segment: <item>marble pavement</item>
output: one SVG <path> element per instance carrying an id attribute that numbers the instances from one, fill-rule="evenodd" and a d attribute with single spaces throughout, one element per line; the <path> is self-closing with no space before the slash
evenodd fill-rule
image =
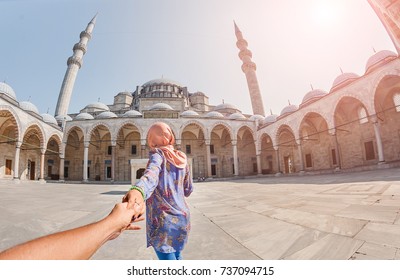
<path id="1" fill-rule="evenodd" d="M 296 259 L 361 260 L 365 259 L 380 260 L 400 259 L 400 169 L 393 168 L 352 173 L 342 173 L 319 175 L 250 177 L 241 179 L 195 183 L 195 190 L 188 202 L 191 208 L 192 226 L 189 242 L 183 253 L 184 259 Z M 114 203 L 118 202 L 129 187 L 125 184 L 71 184 L 27 182 L 16 184 L 11 181 L 0 181 L 0 250 L 21 242 L 46 234 L 86 224 L 101 219 L 110 211 Z M 107 243 L 94 255 L 92 259 L 156 259 L 152 249 L 145 246 L 145 232 L 141 231 L 126 232 L 117 239 Z"/>

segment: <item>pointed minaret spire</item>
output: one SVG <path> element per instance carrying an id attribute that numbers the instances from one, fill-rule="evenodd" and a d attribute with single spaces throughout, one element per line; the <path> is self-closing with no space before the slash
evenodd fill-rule
<path id="1" fill-rule="evenodd" d="M 400 12 L 399 14 L 400 8 L 400 0 L 393 0 L 389 1 L 385 0 L 368 0 L 370 5 L 381 21 L 389 35 L 395 47 L 398 54 L 400 54 Z"/>
<path id="2" fill-rule="evenodd" d="M 235 21 L 234 22 L 235 34 L 237 38 L 237 42 L 236 44 L 240 51 L 239 53 L 239 57 L 243 62 L 242 66 L 242 70 L 245 74 L 247 82 L 251 100 L 254 115 L 260 115 L 265 116 L 263 103 L 262 98 L 260 91 L 256 74 L 256 64 L 251 60 L 252 56 L 251 51 L 247 49 L 248 44 L 246 40 L 243 39 L 243 36 Z"/>
<path id="3" fill-rule="evenodd" d="M 68 65 L 61 88 L 55 112 L 55 116 L 62 116 L 67 114 L 71 98 L 74 85 L 77 75 L 78 71 L 81 67 L 83 62 L 83 57 L 87 50 L 87 46 L 88 42 L 91 38 L 94 27 L 96 21 L 97 13 L 88 24 L 85 30 L 81 32 L 80 37 L 80 41 L 74 45 L 73 50 L 73 55 L 68 58 L 67 65 Z"/>

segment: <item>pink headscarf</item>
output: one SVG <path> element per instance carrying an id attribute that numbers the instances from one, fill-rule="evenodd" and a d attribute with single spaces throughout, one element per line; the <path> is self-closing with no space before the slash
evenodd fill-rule
<path id="1" fill-rule="evenodd" d="M 157 122 L 151 126 L 148 133 L 147 140 L 149 146 L 152 150 L 156 148 L 162 150 L 165 157 L 168 161 L 174 165 L 179 168 L 183 168 L 186 166 L 187 160 L 185 153 L 174 149 L 173 144 L 175 143 L 175 139 L 172 131 L 170 127 L 166 124 L 162 122 Z"/>

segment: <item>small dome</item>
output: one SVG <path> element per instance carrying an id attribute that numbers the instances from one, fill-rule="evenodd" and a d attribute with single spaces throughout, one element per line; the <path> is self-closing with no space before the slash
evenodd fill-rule
<path id="1" fill-rule="evenodd" d="M 270 115 L 264 118 L 264 123 L 267 124 L 273 123 L 276 122 L 276 121 L 278 117 L 277 115 L 273 114 L 271 115 Z"/>
<path id="2" fill-rule="evenodd" d="M 344 73 L 340 75 L 334 80 L 331 90 L 331 92 L 337 89 L 338 88 L 349 84 L 360 77 L 358 75 L 354 73 Z"/>
<path id="3" fill-rule="evenodd" d="M 65 119 L 66 121 L 70 121 L 73 119 L 68 115 L 59 115 L 55 117 L 55 118 L 57 122 L 62 123 Z"/>
<path id="4" fill-rule="evenodd" d="M 153 105 L 148 109 L 151 110 L 159 110 L 163 111 L 174 110 L 170 105 L 163 103 L 157 103 Z"/>
<path id="5" fill-rule="evenodd" d="M 0 83 L 0 93 L 2 93 L 10 97 L 15 100 L 16 100 L 16 95 L 13 89 L 8 84 L 1 82 Z"/>
<path id="6" fill-rule="evenodd" d="M 181 116 L 196 116 L 200 115 L 196 112 L 192 110 L 187 110 L 183 112 L 182 111 Z"/>
<path id="7" fill-rule="evenodd" d="M 242 120 L 247 118 L 242 114 L 240 113 L 234 113 L 230 115 L 229 118 L 229 119 L 233 120 L 237 120 L 241 119 Z"/>
<path id="8" fill-rule="evenodd" d="M 177 82 L 169 79 L 165 79 L 161 78 L 163 79 L 154 79 L 149 81 L 144 84 L 143 83 L 143 87 L 146 87 L 152 85 L 166 84 L 180 86 L 178 87 L 183 87 Z"/>
<path id="9" fill-rule="evenodd" d="M 143 115 L 138 111 L 134 110 L 130 110 L 126 112 L 121 116 L 124 117 L 138 117 Z"/>
<path id="10" fill-rule="evenodd" d="M 123 91 L 125 92 L 119 92 L 117 95 L 117 96 L 124 95 L 132 96 L 132 93 L 127 91 Z"/>
<path id="11" fill-rule="evenodd" d="M 35 112 L 33 113 L 39 114 L 39 112 L 36 106 L 32 103 L 28 101 L 23 101 L 19 103 L 20 108 L 26 111 Z"/>
<path id="12" fill-rule="evenodd" d="M 388 62 L 397 58 L 398 57 L 397 54 L 391 51 L 387 50 L 383 50 L 376 53 L 369 58 L 366 65 L 365 70 L 366 73 L 373 70 L 374 68 L 384 64 Z"/>
<path id="13" fill-rule="evenodd" d="M 99 102 L 95 102 L 88 105 L 83 109 L 86 111 L 94 112 L 101 111 L 110 111 L 109 107 L 103 103 Z"/>
<path id="14" fill-rule="evenodd" d="M 301 104 L 303 105 L 304 104 L 311 101 L 314 101 L 322 97 L 328 93 L 324 91 L 319 89 L 315 89 L 307 93 L 304 97 Z"/>
<path id="15" fill-rule="evenodd" d="M 198 92 L 200 91 L 196 92 L 190 95 L 194 97 L 195 96 L 207 96 L 202 92 Z"/>
<path id="16" fill-rule="evenodd" d="M 282 111 L 281 112 L 280 116 L 282 116 L 288 114 L 289 114 L 298 110 L 298 106 L 296 105 L 289 105 L 285 107 L 284 107 Z"/>
<path id="17" fill-rule="evenodd" d="M 103 112 L 98 115 L 97 115 L 96 119 L 104 119 L 113 118 L 117 118 L 117 115 L 115 113 L 107 111 L 108 112 Z"/>
<path id="18" fill-rule="evenodd" d="M 248 119 L 252 121 L 258 120 L 261 121 L 259 120 L 264 120 L 264 117 L 261 115 L 253 115 Z"/>
<path id="19" fill-rule="evenodd" d="M 54 124 L 57 125 L 57 121 L 52 115 L 45 113 L 43 114 L 41 114 L 43 121 L 50 124 Z"/>
<path id="20" fill-rule="evenodd" d="M 223 103 L 218 105 L 213 109 L 216 111 L 224 110 L 229 109 L 233 110 L 240 111 L 236 106 L 228 103 Z"/>
<path id="21" fill-rule="evenodd" d="M 205 116 L 211 118 L 222 118 L 224 117 L 221 113 L 214 111 L 210 111 L 212 112 L 208 112 Z"/>
<path id="22" fill-rule="evenodd" d="M 88 113 L 83 112 L 79 114 L 75 117 L 75 120 L 90 120 L 94 119 L 94 117 Z"/>

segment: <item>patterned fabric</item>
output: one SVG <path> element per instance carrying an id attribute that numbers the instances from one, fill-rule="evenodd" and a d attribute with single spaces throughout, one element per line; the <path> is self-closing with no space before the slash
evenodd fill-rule
<path id="1" fill-rule="evenodd" d="M 189 208 L 184 198 L 189 196 L 193 190 L 193 183 L 188 164 L 184 169 L 178 168 L 165 159 L 161 150 L 155 148 L 155 152 L 150 152 L 149 160 L 144 174 L 135 185 L 142 188 L 144 190 L 146 201 L 146 218 L 147 246 L 153 246 L 155 250 L 164 253 L 170 253 L 178 251 L 182 251 L 187 241 L 190 228 L 190 217 Z"/>

